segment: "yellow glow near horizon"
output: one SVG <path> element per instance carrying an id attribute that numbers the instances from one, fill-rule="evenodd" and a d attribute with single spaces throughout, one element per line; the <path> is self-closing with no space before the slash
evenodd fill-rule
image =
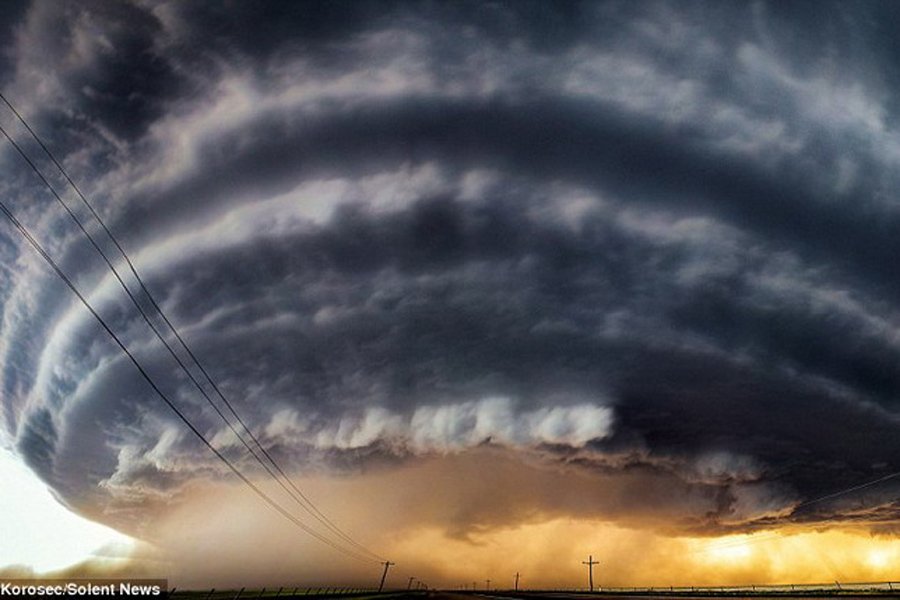
<path id="1" fill-rule="evenodd" d="M 22 566 L 40 573 L 61 569 L 93 557 L 102 548 L 115 548 L 116 552 L 123 555 L 132 547 L 134 540 L 116 531 L 73 514 L 57 502 L 44 484 L 12 455 L 7 451 L 0 448 L 0 481 L 3 485 L 0 504 L 0 569 L 13 566 Z"/>
<path id="2" fill-rule="evenodd" d="M 871 581 L 896 579 L 900 574 L 900 540 L 885 538 L 875 538 L 863 531 L 790 531 L 712 538 L 669 537 L 644 530 L 622 528 L 608 523 L 555 520 L 543 523 L 524 525 L 475 536 L 470 540 L 449 539 L 435 529 L 418 531 L 390 550 L 398 561 L 414 562 L 429 548 L 434 566 L 452 581 L 471 581 L 473 572 L 513 572 L 520 570 L 529 575 L 528 585 L 540 587 L 584 587 L 587 574 L 580 562 L 590 553 L 600 562 L 594 573 L 595 584 L 610 586 L 679 585 L 732 585 Z"/>
<path id="3" fill-rule="evenodd" d="M 868 553 L 868 563 L 875 568 L 882 568 L 888 564 L 889 560 L 887 553 L 883 551 L 874 550 Z"/>
<path id="4" fill-rule="evenodd" d="M 753 550 L 751 545 L 748 541 L 748 536 L 730 536 L 722 538 L 717 538 L 715 541 L 708 543 L 702 551 L 706 553 L 708 561 L 735 564 L 739 564 L 752 556 Z"/>

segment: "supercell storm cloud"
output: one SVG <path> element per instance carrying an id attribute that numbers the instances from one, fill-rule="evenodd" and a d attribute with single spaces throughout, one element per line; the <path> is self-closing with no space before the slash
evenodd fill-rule
<path id="1" fill-rule="evenodd" d="M 635 502 L 633 511 L 664 513 L 676 530 L 715 533 L 789 522 L 853 521 L 882 531 L 898 520 L 895 482 L 818 502 L 820 498 L 900 471 L 900 350 L 898 56 L 894 3 L 378 2 L 265 3 L 39 2 L 5 5 L 1 87 L 55 152 L 122 242 L 156 298 L 259 438 L 294 474 L 360 472 L 489 446 L 538 465 L 606 479 L 645 477 L 672 491 L 670 501 Z M 189 482 L 228 475 L 157 398 L 89 314 L 11 227 L 0 230 L 2 436 L 69 505 L 127 528 L 142 513 L 130 509 L 174 502 Z M 237 459 L 241 449 L 154 337 L 97 255 L 17 155 L 4 147 L 2 195 L 165 389 L 218 447 Z M 4 106 L 2 123 L 51 175 L 52 168 Z M 600 518 L 628 519 L 628 510 L 588 498 L 579 510 Z"/>

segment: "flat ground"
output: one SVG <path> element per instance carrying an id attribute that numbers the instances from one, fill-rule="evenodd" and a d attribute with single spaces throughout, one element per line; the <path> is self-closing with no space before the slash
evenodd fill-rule
<path id="1" fill-rule="evenodd" d="M 472 600 L 623 600 L 628 599 L 651 600 L 708 600 L 718 598 L 736 600 L 758 600 L 762 598 L 788 598 L 794 600 L 820 600 L 824 598 L 840 598 L 846 600 L 863 600 L 875 598 L 900 598 L 900 591 L 879 593 L 825 592 L 818 594 L 794 593 L 727 593 L 717 594 L 713 592 L 692 594 L 675 592 L 666 594 L 640 593 L 547 593 L 531 592 L 519 593 L 503 591 L 491 592 L 468 592 L 464 593 L 433 591 L 431 592 L 398 592 L 379 594 L 370 594 L 364 593 L 349 595 L 331 594 L 327 595 L 305 594 L 294 595 L 287 593 L 279 594 L 279 600 Z M 222 590 L 211 594 L 202 591 L 178 592 L 173 596 L 173 600 L 232 600 L 236 597 L 236 592 Z M 276 594 L 274 590 L 261 595 L 259 590 L 249 590 L 240 595 L 240 600 L 251 600 L 258 598 L 269 600 Z"/>
<path id="2" fill-rule="evenodd" d="M 513 599 L 530 600 L 602 600 L 623 599 L 658 600 L 706 600 L 717 598 L 728 598 L 732 600 L 757 600 L 761 598 L 789 598 L 795 600 L 819 600 L 823 598 L 839 598 L 847 600 L 859 600 L 877 598 L 900 598 L 900 592 L 870 593 L 863 594 L 853 593 L 824 593 L 820 595 L 767 594 L 763 593 L 731 594 L 682 594 L 678 593 L 661 595 L 631 593 L 627 594 L 605 593 L 586 594 L 570 593 L 536 594 L 529 593 L 517 594 L 510 592 L 484 593 L 467 593 L 433 592 L 428 594 L 429 600 L 509 600 Z M 422 595 L 415 596 L 411 594 L 407 595 L 392 596 L 398 600 L 422 600 Z"/>

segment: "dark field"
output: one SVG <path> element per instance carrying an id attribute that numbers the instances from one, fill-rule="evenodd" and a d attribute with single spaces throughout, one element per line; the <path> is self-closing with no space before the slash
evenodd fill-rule
<path id="1" fill-rule="evenodd" d="M 236 590 L 207 591 L 176 591 L 172 598 L 188 600 L 249 600 L 257 598 L 274 598 L 320 600 L 327 598 L 352 598 L 356 600 L 527 600 L 592 600 L 638 598 L 649 600 L 661 600 L 675 598 L 686 600 L 703 600 L 711 598 L 749 599 L 766 598 L 791 598 L 797 600 L 809 600 L 821 598 L 841 598 L 849 600 L 872 598 L 900 598 L 900 591 L 888 589 L 802 591 L 767 590 L 763 591 L 723 591 L 695 592 L 679 591 L 661 592 L 657 591 L 645 592 L 511 592 L 507 591 L 475 592 L 409 592 L 405 591 L 384 593 L 358 592 L 322 594 L 299 592 L 295 595 L 292 588 L 278 594 L 278 588 L 268 590 L 246 590 L 240 593 Z"/>

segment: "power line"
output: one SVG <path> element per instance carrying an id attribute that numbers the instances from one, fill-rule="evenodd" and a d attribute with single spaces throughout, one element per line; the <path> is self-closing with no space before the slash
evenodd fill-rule
<path id="1" fill-rule="evenodd" d="M 589 561 L 582 561 L 582 564 L 588 566 L 589 574 L 589 588 L 592 593 L 594 589 L 593 576 L 593 567 L 599 564 L 599 561 L 594 561 L 592 555 L 589 555 Z"/>
<path id="2" fill-rule="evenodd" d="M 868 482 L 854 486 L 835 492 L 826 495 L 812 500 L 806 501 L 794 507 L 793 511 L 804 507 L 831 499 L 846 495 L 850 493 L 871 487 L 883 482 L 900 477 L 900 471 L 898 471 Z"/>
<path id="3" fill-rule="evenodd" d="M 379 593 L 383 591 L 385 581 L 388 569 L 392 566 L 396 564 L 387 560 L 382 563 L 384 567 L 383 575 L 380 582 L 379 589 L 378 588 Z"/>
<path id="4" fill-rule="evenodd" d="M 797 510 L 805 507 L 849 494 L 900 477 L 900 470 L 867 482 L 839 490 L 814 499 L 802 502 L 793 507 L 791 514 L 795 514 Z M 776 533 L 769 533 L 769 534 L 752 538 L 745 540 L 730 540 L 715 544 L 711 544 L 703 548 L 700 552 L 708 552 L 759 543 L 784 537 L 780 534 Z"/>
<path id="5" fill-rule="evenodd" d="M 385 559 L 354 540 L 323 513 L 314 504 L 287 475 L 246 424 L 161 308 L 144 282 L 124 248 L 54 155 L 24 118 L 6 97 L 0 92 L 0 98 L 18 119 L 61 173 L 122 256 L 132 274 L 155 311 L 159 315 L 206 380 L 262 454 L 271 463 L 272 469 L 260 457 L 215 404 L 188 368 L 152 322 L 109 258 L 86 228 L 30 158 L 1 125 L 0 131 L 45 185 L 101 257 L 144 320 L 200 393 L 253 457 L 292 499 L 326 528 L 358 550 L 380 562 Z M 278 474 L 273 473 L 272 467 Z"/>
<path id="6" fill-rule="evenodd" d="M 204 398 L 255 459 L 294 501 L 315 517 L 315 513 L 300 500 L 294 494 L 261 458 L 235 428 L 220 409 L 215 404 L 191 371 L 187 367 L 151 320 L 149 316 L 125 283 L 109 259 L 86 229 L 84 225 L 68 206 L 34 163 L 1 125 L 0 132 L 27 163 L 50 191 L 56 200 L 65 210 L 111 270 L 114 276 L 145 322 Z M 377 555 L 370 553 L 373 559 L 379 559 Z"/>
<path id="7" fill-rule="evenodd" d="M 338 545 L 309 527 L 286 510 L 246 477 L 230 460 L 217 450 L 160 388 L 124 343 L 77 288 L 69 277 L 22 223 L 14 215 L 2 200 L 0 200 L 0 210 L 47 263 L 97 321 L 126 356 L 155 393 L 204 444 L 222 462 L 245 484 L 267 504 L 293 523 L 320 541 L 347 555 L 357 559 L 369 562 L 370 559 Z"/>

